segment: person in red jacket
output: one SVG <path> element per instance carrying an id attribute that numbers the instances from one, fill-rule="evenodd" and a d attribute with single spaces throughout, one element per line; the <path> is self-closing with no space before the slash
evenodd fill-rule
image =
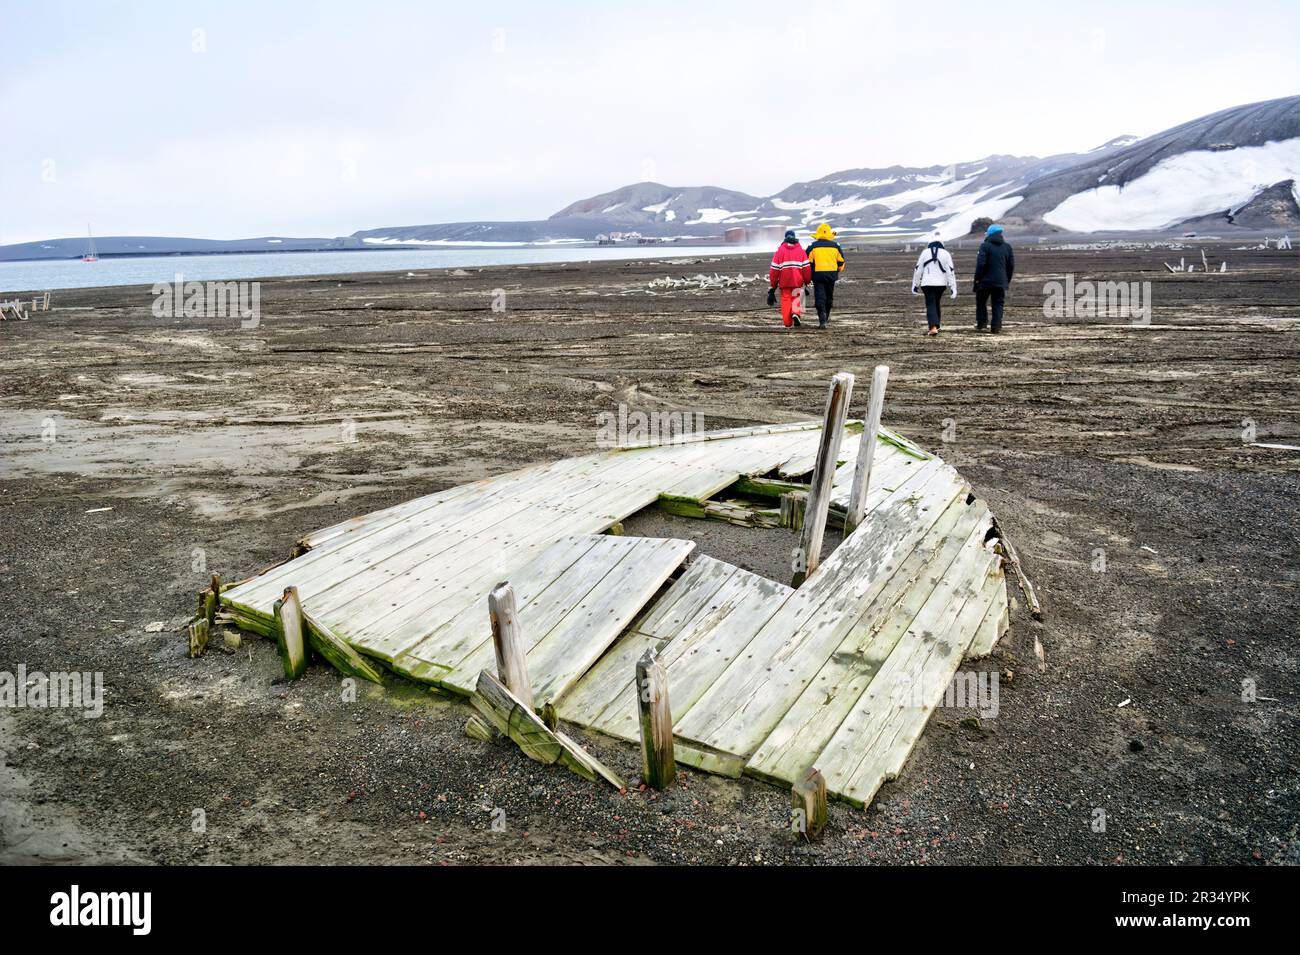
<path id="1" fill-rule="evenodd" d="M 804 249 L 798 241 L 794 230 L 787 230 L 783 242 L 776 251 L 769 270 L 770 287 L 768 301 L 770 305 L 775 304 L 776 293 L 779 288 L 782 320 L 785 327 L 801 326 L 800 318 L 802 314 L 803 288 L 812 282 L 812 266 Z"/>

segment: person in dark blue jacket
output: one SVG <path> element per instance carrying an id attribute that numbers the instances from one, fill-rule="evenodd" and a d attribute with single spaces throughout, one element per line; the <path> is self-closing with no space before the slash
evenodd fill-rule
<path id="1" fill-rule="evenodd" d="M 976 297 L 977 331 L 988 329 L 993 333 L 1000 333 L 1002 325 L 1005 297 L 1014 272 L 1014 256 L 1012 248 L 1005 240 L 1002 226 L 994 224 L 989 226 L 984 240 L 978 250 L 974 275 L 974 290 Z M 992 304 L 992 322 L 989 326 L 988 303 Z"/>

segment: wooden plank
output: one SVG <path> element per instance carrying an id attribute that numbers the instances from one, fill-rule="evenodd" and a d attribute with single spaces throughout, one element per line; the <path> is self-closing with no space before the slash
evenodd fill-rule
<path id="1" fill-rule="evenodd" d="M 798 587 L 819 565 L 836 464 L 853 387 L 853 375 L 842 371 L 833 377 L 828 393 L 823 427 L 817 460 L 810 486 L 799 549 L 801 553 L 797 560 L 793 586 Z"/>
<path id="2" fill-rule="evenodd" d="M 735 572 L 660 649 L 660 658 L 673 680 L 674 705 L 678 724 L 719 676 L 746 648 L 755 635 L 794 591 L 784 585 L 737 568 Z M 639 730 L 634 684 L 629 681 L 624 692 L 592 722 L 593 728 L 622 739 L 635 740 Z M 687 763 L 679 745 L 679 759 Z"/>
<path id="3" fill-rule="evenodd" d="M 344 675 L 361 678 L 382 685 L 380 673 L 363 658 L 328 626 L 304 609 L 303 616 L 307 638 L 313 649 Z"/>
<path id="4" fill-rule="evenodd" d="M 589 780 L 604 779 L 620 790 L 625 787 L 622 778 L 603 765 L 564 734 L 552 730 L 525 704 L 516 697 L 487 671 L 482 671 L 472 701 L 475 708 L 496 730 L 514 741 L 529 757 L 546 764 L 558 763 Z"/>
<path id="5" fill-rule="evenodd" d="M 918 615 L 825 747 L 818 760 L 831 792 L 852 801 L 859 767 L 872 758 L 877 740 L 894 713 L 912 696 L 927 687 L 915 683 L 926 659 L 936 647 L 944 658 L 951 657 L 955 669 L 987 607 L 983 605 L 973 622 L 962 616 L 964 608 L 980 593 L 995 556 L 980 543 L 967 548 L 956 568 L 947 574 L 953 589 L 944 599 L 927 602 L 926 612 Z"/>
<path id="6" fill-rule="evenodd" d="M 422 646 L 421 657 L 441 661 L 441 656 L 431 654 L 433 646 L 457 642 L 456 632 L 443 629 L 484 597 L 495 581 L 518 575 L 527 564 L 540 558 L 565 530 L 595 533 L 599 520 L 589 519 L 585 528 L 568 513 L 549 508 L 539 508 L 541 523 L 465 541 L 456 548 L 436 555 L 414 568 L 405 577 L 338 611 L 339 625 L 358 646 L 375 655 L 391 659 Z M 472 616 L 470 626 L 478 634 L 480 619 Z M 414 593 L 405 586 L 411 581 L 423 585 Z"/>
<path id="7" fill-rule="evenodd" d="M 618 587 L 618 579 L 606 581 L 626 560 L 637 554 L 645 555 L 659 540 L 642 538 L 614 538 L 595 536 L 593 546 L 559 575 L 521 610 L 521 617 L 526 625 L 529 636 L 527 647 L 535 689 L 541 686 L 540 667 L 549 665 L 541 656 L 534 657 L 537 649 L 571 612 L 603 587 Z M 433 645 L 422 644 L 410 651 L 410 656 L 447 663 L 451 670 L 437 679 L 440 685 L 466 692 L 472 685 L 488 651 L 484 645 L 472 645 L 468 639 L 452 648 L 441 642 Z M 538 692 L 538 699 L 548 699 Z"/>
<path id="8" fill-rule="evenodd" d="M 889 370 L 888 366 L 880 365 L 874 369 L 868 404 L 868 412 L 865 420 L 863 437 L 855 464 L 855 470 L 845 522 L 845 533 L 851 533 L 861 524 L 865 514 L 867 495 L 875 452 L 877 448 L 880 423 Z"/>
<path id="9" fill-rule="evenodd" d="M 695 546 L 693 541 L 663 540 L 652 542 L 652 548 L 640 548 L 623 559 L 602 582 L 605 586 L 594 589 L 555 626 L 528 656 L 539 700 L 558 700 L 606 650 Z"/>
<path id="10" fill-rule="evenodd" d="M 623 552 L 619 544 L 605 544 L 598 535 L 567 535 L 547 548 L 510 575 L 517 591 L 521 624 L 528 639 L 527 650 L 552 628 L 559 612 L 553 608 L 565 599 L 564 586 L 577 575 L 593 573 L 614 560 L 608 555 Z M 478 664 L 473 673 L 490 665 L 494 658 L 489 623 L 472 614 L 456 611 L 459 604 L 449 609 L 456 614 L 450 617 L 440 609 L 445 603 L 425 613 L 426 621 L 432 631 L 424 640 L 404 651 L 403 656 L 441 663 L 449 671 L 474 653 Z"/>
<path id="11" fill-rule="evenodd" d="M 890 502 L 872 514 L 869 533 L 851 535 L 803 588 L 788 599 L 693 709 L 678 718 L 678 736 L 717 750 L 749 757 L 773 728 L 838 642 L 832 628 L 847 614 L 861 611 L 886 584 L 893 570 L 920 541 L 964 487 L 948 467 L 935 464 L 928 481 L 916 489 L 901 488 Z"/>
<path id="12" fill-rule="evenodd" d="M 761 778 L 791 783 L 808 763 L 817 758 L 897 644 L 920 614 L 932 615 L 951 602 L 956 579 L 949 575 L 959 556 L 981 540 L 990 518 L 985 508 L 955 499 L 927 538 L 907 557 L 898 573 L 910 582 L 902 599 L 885 607 L 873 607 L 860 616 L 776 726 L 766 736 L 747 765 L 746 771 Z"/>
<path id="13" fill-rule="evenodd" d="M 709 601 L 722 585 L 740 569 L 733 565 L 706 555 L 697 555 L 684 573 L 635 627 L 643 633 L 662 639 L 670 638 Z"/>
<path id="14" fill-rule="evenodd" d="M 1000 579 L 989 578 L 963 606 L 957 618 L 942 637 L 931 642 L 923 655 L 907 662 L 914 689 L 905 705 L 892 707 L 883 714 L 883 722 L 861 762 L 849 777 L 838 779 L 835 794 L 856 806 L 868 804 L 885 780 L 896 778 L 959 667 L 970 638 L 982 618 L 993 604 L 997 589 L 1005 587 Z"/>
<path id="15" fill-rule="evenodd" d="M 993 603 L 976 632 L 967 655 L 970 660 L 978 659 L 988 656 L 1005 633 L 1009 623 L 1009 610 L 1004 571 L 1001 562 L 990 572 L 990 576 L 1000 576 L 1003 580 L 1003 586 L 996 590 Z"/>
<path id="16" fill-rule="evenodd" d="M 654 637 L 628 630 L 557 704 L 558 715 L 564 720 L 585 727 L 592 727 L 596 719 L 616 698 L 632 690 L 635 679 L 628 676 L 635 673 L 635 665 L 647 650 L 655 649 L 662 642 Z"/>

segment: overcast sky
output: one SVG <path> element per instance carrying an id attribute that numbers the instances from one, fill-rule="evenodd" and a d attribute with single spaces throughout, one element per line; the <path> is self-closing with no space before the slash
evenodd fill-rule
<path id="1" fill-rule="evenodd" d="M 0 244 L 83 234 L 89 221 L 98 235 L 166 235 L 230 238 L 270 235 L 333 236 L 373 227 L 478 219 L 541 219 L 576 199 L 647 178 L 675 185 L 711 184 L 765 195 L 839 169 L 895 164 L 946 164 L 996 153 L 1035 154 L 1085 150 L 1123 133 L 1146 134 L 1227 107 L 1300 91 L 1300 4 L 1292 2 L 1020 2 L 1005 0 L 882 2 L 508 2 L 293 2 L 286 0 L 133 3 L 0 0 L 0 105 L 5 145 L 0 151 Z"/>

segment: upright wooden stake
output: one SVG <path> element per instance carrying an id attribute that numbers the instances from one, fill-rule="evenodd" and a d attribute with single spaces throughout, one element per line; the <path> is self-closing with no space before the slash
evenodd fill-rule
<path id="1" fill-rule="evenodd" d="M 845 535 L 851 534 L 861 523 L 864 517 L 871 473 L 880 425 L 884 397 L 889 371 L 888 366 L 880 365 L 874 369 L 868 403 L 868 411 L 857 458 L 850 500 L 845 522 Z"/>
<path id="2" fill-rule="evenodd" d="M 220 599 L 221 585 L 219 576 L 214 573 L 211 577 L 211 590 L 205 595 L 204 606 L 204 616 L 210 628 L 215 622 L 215 616 L 220 606 Z"/>
<path id="3" fill-rule="evenodd" d="M 285 676 L 289 679 L 295 679 L 301 676 L 308 664 L 304 634 L 304 618 L 296 586 L 285 587 L 282 598 L 274 604 L 274 613 L 277 625 L 277 634 Z"/>
<path id="4" fill-rule="evenodd" d="M 666 673 L 654 650 L 650 649 L 637 661 L 636 670 L 642 751 L 642 780 L 650 787 L 661 790 L 676 780 L 676 770 L 673 745 L 673 732 Z"/>
<path id="5" fill-rule="evenodd" d="M 512 586 L 507 581 L 499 584 L 490 592 L 488 600 L 494 646 L 499 679 L 515 696 L 532 710 L 534 706 L 532 687 L 527 673 L 526 650 L 516 611 L 516 601 Z"/>
<path id="6" fill-rule="evenodd" d="M 823 776 L 816 768 L 810 767 L 807 771 L 796 779 L 791 792 L 791 830 L 798 836 L 802 836 L 808 841 L 813 841 L 819 838 L 826 825 L 828 815 L 826 782 Z"/>
<path id="7" fill-rule="evenodd" d="M 800 546 L 795 552 L 793 586 L 798 587 L 816 568 L 819 563 L 831 494 L 831 489 L 844 430 L 854 379 L 853 374 L 841 372 L 834 376 L 829 389 L 822 432 L 806 509 Z"/>

